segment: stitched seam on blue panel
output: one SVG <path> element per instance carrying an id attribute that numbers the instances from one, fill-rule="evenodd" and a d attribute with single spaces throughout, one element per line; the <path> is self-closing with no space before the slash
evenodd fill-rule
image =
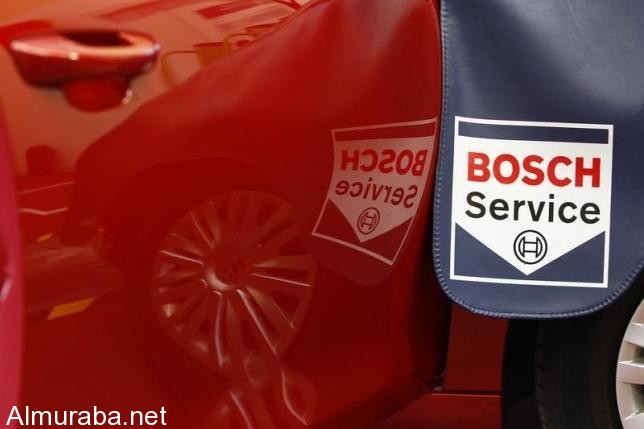
<path id="1" fill-rule="evenodd" d="M 440 210 L 442 186 L 442 174 L 444 158 L 445 145 L 443 141 L 445 137 L 445 128 L 447 117 L 449 94 L 448 72 L 449 68 L 448 53 L 448 28 L 447 11 L 448 7 L 446 2 L 441 2 L 440 20 L 443 68 L 443 89 L 442 102 L 443 108 L 441 120 L 441 126 L 439 142 L 439 157 L 437 165 L 436 182 L 434 200 L 434 211 L 433 240 L 432 247 L 434 255 L 434 266 L 437 279 L 441 287 L 450 298 L 457 302 L 459 301 L 451 292 L 445 281 L 441 264 L 440 241 Z"/>
<path id="2" fill-rule="evenodd" d="M 642 260 L 613 293 L 603 301 L 597 304 L 573 312 L 553 313 L 532 313 L 528 314 L 518 313 L 495 312 L 490 310 L 486 310 L 475 307 L 464 301 L 453 297 L 452 293 L 447 293 L 456 303 L 477 314 L 493 317 L 506 318 L 537 319 L 550 319 L 572 317 L 586 315 L 601 310 L 611 304 L 624 293 L 626 289 L 632 285 L 634 281 L 640 274 L 644 266 L 644 260 Z"/>

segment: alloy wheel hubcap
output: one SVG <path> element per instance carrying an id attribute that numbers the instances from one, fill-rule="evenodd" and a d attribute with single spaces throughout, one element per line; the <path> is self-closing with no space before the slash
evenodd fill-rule
<path id="1" fill-rule="evenodd" d="M 201 362 L 215 370 L 236 377 L 243 375 L 250 378 L 254 372 L 247 368 L 250 357 L 260 365 L 266 365 L 279 359 L 291 344 L 301 327 L 310 303 L 316 270 L 315 261 L 302 245 L 290 206 L 287 202 L 270 194 L 254 191 L 238 191 L 219 195 L 199 204 L 187 213 L 170 229 L 157 253 L 152 273 L 151 296 L 156 315 L 164 330 L 186 351 Z"/>
<path id="2" fill-rule="evenodd" d="M 630 320 L 620 346 L 616 372 L 616 396 L 619 413 L 624 429 L 634 429 L 644 427 L 644 301 L 638 307 Z"/>
<path id="3" fill-rule="evenodd" d="M 227 292 L 233 290 L 239 285 L 243 283 L 251 268 L 246 258 L 234 252 L 215 252 L 212 257 L 205 260 L 203 276 L 207 284 L 216 291 L 223 292 Z"/>

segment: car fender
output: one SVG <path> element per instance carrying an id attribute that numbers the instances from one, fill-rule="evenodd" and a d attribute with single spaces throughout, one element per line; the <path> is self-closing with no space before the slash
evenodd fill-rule
<path id="1" fill-rule="evenodd" d="M 440 108 L 440 66 L 439 37 L 434 4 L 425 1 L 395 2 L 362 0 L 353 2 L 333 1 L 316 2 L 298 13 L 288 22 L 261 38 L 213 64 L 166 93 L 148 101 L 130 117 L 86 149 L 77 163 L 77 183 L 67 222 L 67 238 L 72 240 L 80 229 L 95 230 L 101 215 L 122 186 L 141 171 L 171 162 L 187 162 L 217 158 L 241 162 L 269 178 L 294 206 L 305 241 L 322 260 L 362 284 L 378 283 L 390 273 L 410 236 L 426 222 L 419 216 L 412 216 L 398 242 L 380 245 L 394 251 L 387 262 L 349 247 L 313 235 L 327 196 L 334 167 L 334 130 L 366 130 L 379 133 L 378 139 L 396 143 L 386 132 L 402 130 L 404 138 L 417 138 L 404 133 L 423 132 L 427 147 L 414 204 L 415 214 L 427 209 L 431 187 L 436 122 Z M 234 172 L 222 171 L 222 178 L 234 177 Z M 105 172 L 106 165 L 113 166 L 113 171 Z M 157 118 L 170 118 L 161 124 Z"/>

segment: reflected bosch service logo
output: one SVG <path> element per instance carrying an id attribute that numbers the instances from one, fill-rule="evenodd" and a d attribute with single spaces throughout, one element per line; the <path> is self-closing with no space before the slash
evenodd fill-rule
<path id="1" fill-rule="evenodd" d="M 325 202 L 312 232 L 313 236 L 347 247 L 370 256 L 388 265 L 393 265 L 405 242 L 423 197 L 429 174 L 436 127 L 436 119 L 361 127 L 332 130 L 334 160 L 333 171 Z"/>
<path id="2" fill-rule="evenodd" d="M 520 261 L 526 264 L 535 264 L 541 261 L 545 256 L 547 252 L 547 242 L 544 236 L 538 232 L 533 230 L 528 230 L 520 233 L 516 238 L 514 242 L 514 254 Z"/>

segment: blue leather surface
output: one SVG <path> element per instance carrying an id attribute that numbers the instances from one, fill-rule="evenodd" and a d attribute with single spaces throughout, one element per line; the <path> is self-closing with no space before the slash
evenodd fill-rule
<path id="1" fill-rule="evenodd" d="M 637 0 L 567 0 L 530 1 L 520 0 L 443 0 L 442 5 L 444 72 L 444 98 L 438 178 L 436 182 L 434 228 L 434 257 L 441 285 L 453 300 L 475 312 L 496 316 L 538 318 L 562 317 L 593 312 L 609 304 L 634 282 L 644 263 L 644 2 Z M 510 153 L 519 140 L 529 142 L 539 154 L 539 141 L 555 141 L 562 147 L 572 141 L 586 143 L 589 151 L 606 142 L 606 129 L 593 129 L 591 125 L 602 124 L 612 127 L 612 184 L 610 191 L 610 223 L 608 229 L 527 275 L 474 236 L 451 219 L 459 213 L 452 213 L 454 186 L 454 179 L 456 117 L 474 118 L 497 121 L 528 121 L 532 123 L 559 123 L 582 124 L 580 129 L 567 129 L 565 125 L 528 127 L 526 134 L 518 127 L 462 123 L 457 135 L 481 138 L 483 152 L 488 138 L 506 141 Z M 550 198 L 556 200 L 586 192 L 581 186 Z M 539 229 L 541 224 L 527 222 L 524 229 Z M 561 231 L 569 231 L 567 224 L 561 223 Z M 598 287 L 579 287 L 586 282 Z M 606 157 L 601 168 L 608 167 Z M 545 235 L 548 240 L 560 238 Z M 583 124 L 592 124 L 585 130 Z"/>

